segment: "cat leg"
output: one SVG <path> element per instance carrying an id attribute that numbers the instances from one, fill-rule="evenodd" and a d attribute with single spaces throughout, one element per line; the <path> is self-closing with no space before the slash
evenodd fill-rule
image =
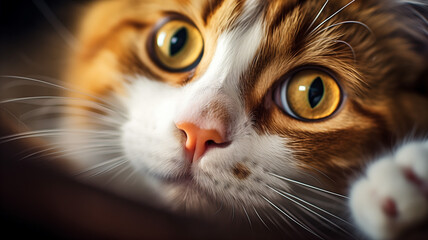
<path id="1" fill-rule="evenodd" d="M 415 225 L 428 216 L 428 141 L 406 143 L 393 154 L 375 161 L 367 170 L 366 175 L 354 183 L 351 189 L 350 200 L 350 206 L 354 220 L 360 229 L 371 238 L 376 239 L 392 239 L 397 237 L 406 229 Z"/>

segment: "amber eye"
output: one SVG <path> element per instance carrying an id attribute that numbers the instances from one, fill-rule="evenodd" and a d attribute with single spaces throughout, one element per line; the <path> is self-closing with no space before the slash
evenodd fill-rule
<path id="1" fill-rule="evenodd" d="M 319 120 L 330 116 L 339 108 L 342 98 L 342 92 L 340 87 L 334 78 L 324 71 L 316 69 L 306 69 L 297 72 L 283 82 L 275 91 L 275 102 L 287 113 L 293 117 L 302 120 Z"/>
<path id="2" fill-rule="evenodd" d="M 158 66 L 168 71 L 175 72 L 181 72 L 190 70 L 198 64 L 202 56 L 204 46 L 203 39 L 200 32 L 195 26 L 187 21 L 173 19 L 175 20 L 170 20 L 164 23 L 159 27 L 157 29 L 150 40 L 151 41 L 148 45 L 150 55 L 154 62 L 158 64 Z"/>

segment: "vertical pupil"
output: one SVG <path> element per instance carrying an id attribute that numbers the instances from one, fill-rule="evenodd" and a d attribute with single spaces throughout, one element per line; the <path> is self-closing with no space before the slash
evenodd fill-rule
<path id="1" fill-rule="evenodd" d="M 311 108 L 315 108 L 320 102 L 321 101 L 324 94 L 324 88 L 322 80 L 320 77 L 317 77 L 311 84 L 309 89 L 308 96 L 309 101 Z"/>
<path id="2" fill-rule="evenodd" d="M 184 27 L 183 27 L 178 30 L 175 33 L 172 37 L 170 41 L 170 56 L 174 56 L 175 55 L 185 46 L 188 36 L 187 29 Z"/>

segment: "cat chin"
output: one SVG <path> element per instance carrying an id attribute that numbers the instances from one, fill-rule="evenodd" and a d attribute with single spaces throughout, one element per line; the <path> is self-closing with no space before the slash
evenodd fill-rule
<path id="1" fill-rule="evenodd" d="M 212 216 L 221 205 L 221 204 L 213 200 L 213 198 L 198 186 L 194 181 L 189 180 L 173 181 L 165 180 L 161 180 L 160 186 L 162 187 L 162 194 L 166 201 L 167 206 L 171 211 L 180 213 L 184 215 L 196 216 L 201 217 L 207 218 L 208 216 Z"/>

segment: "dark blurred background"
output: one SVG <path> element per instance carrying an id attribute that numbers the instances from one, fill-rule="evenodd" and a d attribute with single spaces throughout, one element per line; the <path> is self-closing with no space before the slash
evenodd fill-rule
<path id="1" fill-rule="evenodd" d="M 73 41 L 71 33 L 74 27 L 73 20 L 75 13 L 86 3 L 91 1 L 83 0 L 0 0 L 0 74 L 30 74 L 49 75 L 55 78 L 58 73 L 56 64 L 60 65 L 64 63 L 64 50 L 70 47 L 69 44 Z"/>

